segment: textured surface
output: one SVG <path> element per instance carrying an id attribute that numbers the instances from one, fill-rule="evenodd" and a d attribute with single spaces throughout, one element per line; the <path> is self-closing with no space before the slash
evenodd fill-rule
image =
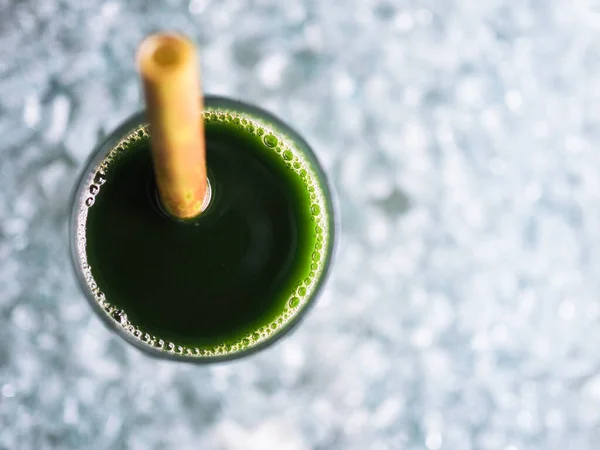
<path id="1" fill-rule="evenodd" d="M 600 10 L 591 0 L 385 1 L 214 0 L 130 2 L 0 0 L 0 449 L 237 449 L 451 450 L 596 449 L 600 436 L 600 161 L 596 148 L 600 118 Z M 303 326 L 282 344 L 247 360 L 213 367 L 197 367 L 150 360 L 111 335 L 92 314 L 75 285 L 68 258 L 66 221 L 69 195 L 77 173 L 96 140 L 141 105 L 132 52 L 142 36 L 161 27 L 186 32 L 202 45 L 205 90 L 257 103 L 292 123 L 314 146 L 338 190 L 344 222 L 340 257 L 328 290 Z"/>

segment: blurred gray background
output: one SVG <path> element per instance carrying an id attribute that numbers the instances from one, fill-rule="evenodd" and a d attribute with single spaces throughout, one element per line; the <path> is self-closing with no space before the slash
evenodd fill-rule
<path id="1" fill-rule="evenodd" d="M 0 0 L 0 449 L 398 450 L 528 450 L 597 450 L 600 439 L 600 159 L 600 3 L 590 0 L 448 0 L 444 1 L 364 0 L 212 0 L 172 1 Z M 236 97 L 262 106 L 289 122 L 313 145 L 337 189 L 344 221 L 338 261 L 326 292 L 303 325 L 285 341 L 249 359 L 205 368 L 150 360 L 108 332 L 90 310 L 72 277 L 67 245 L 68 198 L 79 170 L 98 139 L 142 105 L 134 63 L 134 49 L 145 35 L 161 29 L 188 33 L 201 47 L 204 91 Z"/>

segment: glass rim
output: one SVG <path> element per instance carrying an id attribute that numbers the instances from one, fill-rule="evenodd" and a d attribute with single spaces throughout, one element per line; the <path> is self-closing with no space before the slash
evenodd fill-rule
<path id="1" fill-rule="evenodd" d="M 307 158 L 316 175 L 324 195 L 324 200 L 328 209 L 328 246 L 325 264 L 311 296 L 307 300 L 302 308 L 298 311 L 273 334 L 253 346 L 230 353 L 205 356 L 196 356 L 171 352 L 167 350 L 162 350 L 146 344 L 118 325 L 101 306 L 96 299 L 83 274 L 82 263 L 77 248 L 77 235 L 78 217 L 83 190 L 89 183 L 99 165 L 114 147 L 134 129 L 145 123 L 145 110 L 138 111 L 127 118 L 96 146 L 84 163 L 72 194 L 70 205 L 69 241 L 71 261 L 80 288 L 95 314 L 99 316 L 106 326 L 129 343 L 146 354 L 155 358 L 199 364 L 204 364 L 234 360 L 249 356 L 274 344 L 294 330 L 316 303 L 331 275 L 331 268 L 337 258 L 338 241 L 340 234 L 340 217 L 337 199 L 327 175 L 312 148 L 294 129 L 272 114 L 259 107 L 234 99 L 221 96 L 208 95 L 204 97 L 204 105 L 209 108 L 223 107 L 252 114 L 266 121 L 275 130 L 288 137 Z"/>

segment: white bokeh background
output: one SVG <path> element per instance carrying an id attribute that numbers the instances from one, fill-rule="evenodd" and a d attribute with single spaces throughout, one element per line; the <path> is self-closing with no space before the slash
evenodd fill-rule
<path id="1" fill-rule="evenodd" d="M 600 124 L 600 3 L 590 0 L 450 0 L 446 1 L 370 0 L 202 0 L 182 1 L 0 0 L 0 449 L 350 450 L 595 450 L 600 440 Z M 343 233 L 333 277 L 316 308 L 294 334 L 271 349 L 242 361 L 205 368 L 148 359 L 108 332 L 87 306 L 72 277 L 67 244 L 69 197 L 76 177 L 96 141 L 142 105 L 134 63 L 134 49 L 145 34 L 162 29 L 185 32 L 201 46 L 204 90 L 259 104 L 291 124 L 310 142 L 329 173 L 341 203 Z"/>

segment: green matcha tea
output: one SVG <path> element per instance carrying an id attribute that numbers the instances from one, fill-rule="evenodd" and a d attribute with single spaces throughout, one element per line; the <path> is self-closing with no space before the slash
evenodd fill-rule
<path id="1" fill-rule="evenodd" d="M 291 327 L 311 302 L 325 275 L 331 258 L 333 238 L 333 213 L 330 195 L 320 168 L 306 144 L 265 113 L 236 102 L 207 98 L 204 116 L 208 175 L 211 197 L 207 209 L 197 218 L 187 221 L 176 220 L 164 212 L 159 202 L 154 177 L 147 124 L 141 124 L 129 130 L 103 158 L 93 162 L 76 195 L 76 260 L 85 284 L 101 314 L 128 340 L 144 348 L 175 356 L 203 359 L 218 357 L 234 357 L 267 343 Z"/>

